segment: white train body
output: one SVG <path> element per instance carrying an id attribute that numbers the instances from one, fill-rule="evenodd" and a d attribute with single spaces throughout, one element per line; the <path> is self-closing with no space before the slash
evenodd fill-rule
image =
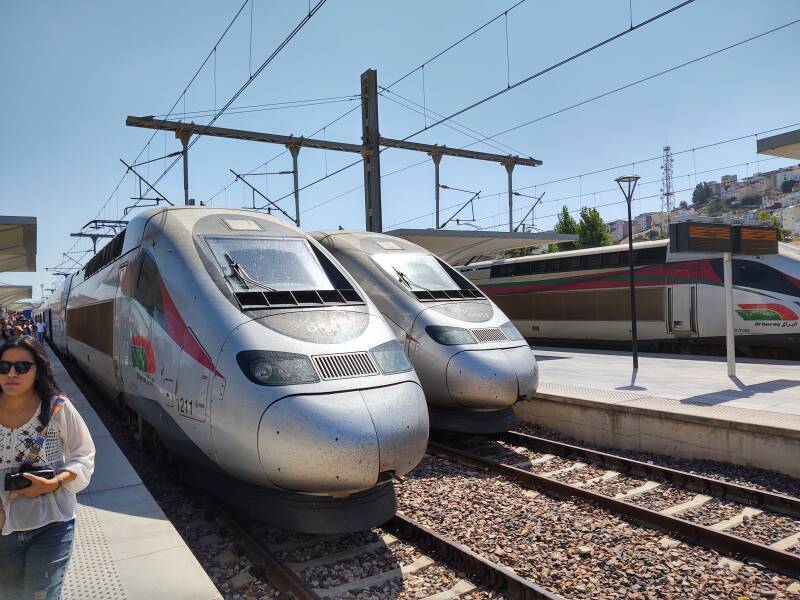
<path id="1" fill-rule="evenodd" d="M 630 325 L 627 244 L 476 263 L 458 269 L 508 314 L 526 338 L 534 344 L 611 345 L 630 340 Z M 668 240 L 634 243 L 638 337 L 647 347 L 679 350 L 688 346 L 719 346 L 724 343 L 725 326 L 722 258 L 720 254 L 670 253 Z M 800 249 L 786 244 L 779 244 L 779 254 L 760 256 L 735 255 L 733 263 L 734 319 L 737 348 L 746 353 L 763 353 L 790 358 L 800 358 Z"/>

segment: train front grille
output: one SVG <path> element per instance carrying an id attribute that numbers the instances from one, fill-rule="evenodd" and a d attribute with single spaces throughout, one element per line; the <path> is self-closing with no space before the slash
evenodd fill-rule
<path id="1" fill-rule="evenodd" d="M 484 328 L 482 329 L 473 329 L 472 332 L 479 342 L 496 342 L 507 341 L 507 338 L 500 328 Z"/>
<path id="2" fill-rule="evenodd" d="M 351 353 L 333 354 L 329 355 L 313 356 L 312 359 L 320 375 L 323 380 L 331 380 L 367 376 L 378 375 L 379 371 L 373 362 L 368 352 L 355 352 Z"/>

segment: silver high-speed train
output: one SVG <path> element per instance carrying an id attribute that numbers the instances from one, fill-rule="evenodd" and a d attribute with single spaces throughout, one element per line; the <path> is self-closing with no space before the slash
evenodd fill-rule
<path id="1" fill-rule="evenodd" d="M 376 233 L 337 231 L 324 231 L 310 233 L 332 253 L 367 292 L 404 346 L 422 383 L 428 403 L 432 427 L 454 431 L 484 433 L 506 431 L 515 425 L 513 404 L 536 391 L 538 383 L 538 367 L 533 353 L 516 328 L 496 305 L 467 280 L 444 262 L 423 248 L 402 238 Z"/>
<path id="2" fill-rule="evenodd" d="M 422 459 L 428 440 L 428 413 L 420 382 L 394 334 L 374 304 L 356 282 L 322 246 L 298 228 L 268 216 L 245 211 L 182 207 L 149 209 L 136 215 L 125 229 L 52 295 L 43 311 L 54 346 L 76 362 L 106 393 L 119 400 L 140 419 L 143 435 L 154 430 L 163 445 L 190 465 L 191 480 L 255 516 L 289 529 L 317 533 L 354 531 L 384 523 L 396 509 L 392 479 L 411 470 Z"/>

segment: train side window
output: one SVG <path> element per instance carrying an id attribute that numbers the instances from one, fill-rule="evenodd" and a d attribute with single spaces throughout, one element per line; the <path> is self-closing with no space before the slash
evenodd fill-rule
<path id="1" fill-rule="evenodd" d="M 139 261 L 139 271 L 134 292 L 134 299 L 141 303 L 141 304 L 152 316 L 155 310 L 163 311 L 161 295 L 160 282 L 156 265 L 152 258 L 145 253 L 141 253 Z"/>
<path id="2" fill-rule="evenodd" d="M 514 275 L 514 264 L 500 264 L 492 267 L 490 277 L 492 278 L 509 277 Z"/>
<path id="3" fill-rule="evenodd" d="M 560 267 L 559 263 L 559 259 L 552 259 L 546 261 L 546 268 L 547 272 L 559 272 L 559 267 Z"/>
<path id="4" fill-rule="evenodd" d="M 771 267 L 755 261 L 738 259 L 734 259 L 733 264 L 733 285 L 757 288 L 793 296 L 800 296 L 800 290 L 796 287 L 779 271 Z"/>
<path id="5" fill-rule="evenodd" d="M 601 266 L 603 254 L 592 254 L 590 255 L 585 255 L 581 257 L 581 268 L 592 268 Z"/>
<path id="6" fill-rule="evenodd" d="M 546 261 L 542 260 L 535 262 L 533 272 L 537 274 L 546 272 Z"/>
<path id="7" fill-rule="evenodd" d="M 514 268 L 514 276 L 524 275 L 528 275 L 532 274 L 533 270 L 533 263 L 529 261 L 525 262 L 515 263 Z"/>
<path id="8" fill-rule="evenodd" d="M 560 271 L 569 271 L 578 270 L 580 267 L 580 257 L 569 257 L 560 259 Z"/>
<path id="9" fill-rule="evenodd" d="M 620 252 L 610 252 L 602 255 L 602 264 L 605 266 L 616 266 L 620 264 Z"/>
<path id="10" fill-rule="evenodd" d="M 635 251 L 635 259 L 637 265 L 645 265 L 658 264 L 666 262 L 666 245 L 664 246 L 649 248 L 645 248 Z"/>

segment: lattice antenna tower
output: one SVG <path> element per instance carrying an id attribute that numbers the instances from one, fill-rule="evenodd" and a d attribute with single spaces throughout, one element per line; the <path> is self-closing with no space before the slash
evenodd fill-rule
<path id="1" fill-rule="evenodd" d="M 661 211 L 667 215 L 667 221 L 669 221 L 671 212 L 674 206 L 673 168 L 673 159 L 670 145 L 663 146 L 663 161 L 661 166 L 662 174 L 661 201 Z"/>

